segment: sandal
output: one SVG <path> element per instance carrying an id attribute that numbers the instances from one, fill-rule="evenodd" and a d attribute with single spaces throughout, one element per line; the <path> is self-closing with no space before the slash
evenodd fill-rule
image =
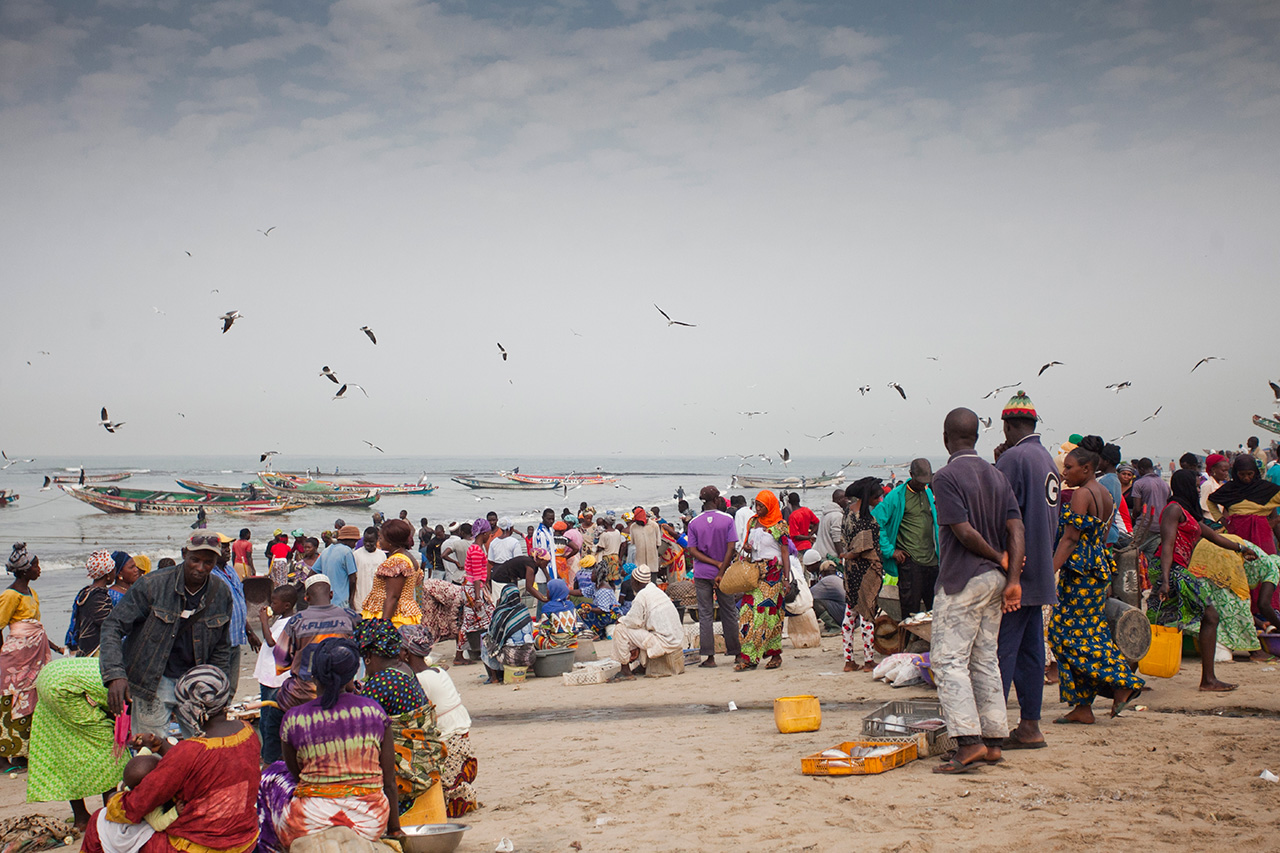
<path id="1" fill-rule="evenodd" d="M 630 673 L 625 673 L 619 672 L 609 678 L 607 683 L 618 683 L 628 681 L 634 681 L 637 677 Z"/>
<path id="2" fill-rule="evenodd" d="M 1137 701 L 1143 692 L 1142 688 L 1137 688 L 1132 691 L 1130 696 L 1122 702 L 1117 703 L 1110 713 L 1111 718 L 1116 718 L 1125 710 Z"/>
<path id="3" fill-rule="evenodd" d="M 770 670 L 777 669 L 782 665 L 782 661 L 780 657 L 774 657 L 766 664 L 765 669 Z"/>
<path id="4" fill-rule="evenodd" d="M 741 672 L 756 669 L 757 664 L 740 661 L 734 664 L 734 672 Z"/>
<path id="5" fill-rule="evenodd" d="M 954 757 L 933 768 L 932 772 L 936 774 L 956 775 L 974 773 L 977 769 L 976 765 L 977 761 L 966 764 L 958 761 Z"/>

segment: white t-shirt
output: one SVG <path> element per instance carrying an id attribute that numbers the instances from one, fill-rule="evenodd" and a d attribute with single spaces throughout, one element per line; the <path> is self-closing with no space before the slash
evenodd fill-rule
<path id="1" fill-rule="evenodd" d="M 465 564 L 467 552 L 473 540 L 458 537 L 452 537 L 441 547 L 442 560 L 446 554 L 451 554 L 456 563 L 447 560 L 443 560 L 446 572 L 446 580 L 452 583 L 461 584 L 465 582 Z"/>
<path id="2" fill-rule="evenodd" d="M 746 528 L 749 520 L 756 514 L 751 504 L 747 504 L 736 512 L 734 516 L 737 535 L 737 542 L 741 543 L 745 541 Z"/>
<path id="3" fill-rule="evenodd" d="M 515 535 L 509 535 L 499 539 L 491 540 L 487 559 L 496 565 L 503 563 L 519 555 L 522 550 L 523 538 Z"/>
<path id="4" fill-rule="evenodd" d="M 376 570 L 386 559 L 386 552 L 380 549 L 370 552 L 362 546 L 353 550 L 357 568 L 354 608 L 358 611 L 362 608 L 365 600 L 371 591 Z M 346 602 L 333 602 L 339 606 L 346 606 Z"/>
<path id="5" fill-rule="evenodd" d="M 436 710 L 437 722 L 442 738 L 446 738 L 456 733 L 467 733 L 471 725 L 471 719 L 451 678 L 446 671 L 429 668 L 417 674 L 417 678 L 424 691 Z"/>
<path id="6" fill-rule="evenodd" d="M 254 673 L 256 679 L 262 687 L 273 688 L 279 688 L 289 676 L 289 670 L 277 675 L 274 651 L 274 647 L 263 643 L 259 651 Z M 271 635 L 273 642 L 278 643 L 288 623 L 295 616 L 279 619 L 271 626 Z"/>

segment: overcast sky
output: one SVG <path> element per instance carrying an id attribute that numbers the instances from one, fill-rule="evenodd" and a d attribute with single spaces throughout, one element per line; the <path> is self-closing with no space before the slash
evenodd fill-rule
<path id="1" fill-rule="evenodd" d="M 394 453 L 742 453 L 771 450 L 940 454 L 941 417 L 958 404 L 995 416 L 1012 391 L 981 400 L 995 386 L 1022 382 L 1058 439 L 1075 430 L 1117 437 L 1163 406 L 1124 446 L 1128 456 L 1234 445 L 1253 432 L 1248 416 L 1275 410 L 1265 380 L 1280 378 L 1272 344 L 1280 222 L 1280 3 L 1050 3 L 424 3 L 405 0 L 6 2 L 0 4 L 0 223 L 6 328 L 0 342 L 6 415 L 0 445 L 13 453 L 360 452 L 366 438 Z M 322 364 L 369 393 L 334 403 Z M 101 405 L 126 426 L 112 436 L 96 424 Z M 217 316 L 234 308 L 245 315 L 225 336 Z M 667 327 L 653 303 L 697 328 Z M 803 435 L 835 431 L 820 447 Z"/>

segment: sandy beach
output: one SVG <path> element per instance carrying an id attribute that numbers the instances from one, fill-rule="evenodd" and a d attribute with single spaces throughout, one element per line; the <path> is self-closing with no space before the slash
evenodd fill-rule
<path id="1" fill-rule="evenodd" d="M 1148 679 L 1154 689 L 1140 701 L 1148 707 L 1090 727 L 1052 725 L 1049 720 L 1063 711 L 1054 687 L 1046 687 L 1046 750 L 1007 752 L 1005 764 L 954 778 L 929 773 L 936 760 L 924 759 L 879 776 L 823 778 L 802 776 L 799 759 L 858 735 L 862 717 L 885 700 L 933 696 L 924 688 L 893 689 L 861 673 L 843 673 L 839 637 L 829 637 L 820 649 L 792 650 L 786 642 L 781 670 L 734 673 L 729 665 L 615 685 L 564 686 L 560 679 L 532 679 L 516 686 L 480 686 L 478 667 L 454 667 L 453 675 L 474 720 L 472 736 L 480 764 L 477 788 L 485 807 L 465 820 L 472 828 L 459 850 L 488 853 L 506 836 L 518 851 L 845 851 L 849 850 L 930 851 L 994 849 L 1070 851 L 1114 846 L 1171 851 L 1215 845 L 1273 850 L 1280 827 L 1280 785 L 1257 778 L 1264 768 L 1280 773 L 1280 744 L 1273 733 L 1280 710 L 1280 668 L 1272 664 L 1222 664 L 1219 676 L 1242 686 L 1229 695 L 1198 692 L 1198 663 L 1187 659 L 1175 679 Z M 818 732 L 781 735 L 773 724 L 772 699 L 797 694 L 815 694 L 823 702 L 823 724 Z M 25 805 L 25 777 L 0 778 L 0 818 L 27 813 L 70 814 L 66 804 Z M 607 656 L 610 643 L 599 642 L 598 655 Z M 452 643 L 437 648 L 451 657 Z"/>

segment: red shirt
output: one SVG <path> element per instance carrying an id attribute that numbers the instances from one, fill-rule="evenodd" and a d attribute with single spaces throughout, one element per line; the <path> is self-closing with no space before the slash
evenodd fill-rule
<path id="1" fill-rule="evenodd" d="M 291 549 L 287 543 L 278 542 L 270 546 L 270 553 L 274 559 L 287 559 L 291 553 Z"/>
<path id="2" fill-rule="evenodd" d="M 793 510 L 788 518 L 789 534 L 798 550 L 807 550 L 811 545 L 811 531 L 813 527 L 819 524 L 819 518 L 808 508 L 802 506 Z"/>
<path id="3" fill-rule="evenodd" d="M 253 546 L 250 540 L 239 539 L 232 543 L 233 563 L 248 563 L 248 556 L 251 552 Z"/>

